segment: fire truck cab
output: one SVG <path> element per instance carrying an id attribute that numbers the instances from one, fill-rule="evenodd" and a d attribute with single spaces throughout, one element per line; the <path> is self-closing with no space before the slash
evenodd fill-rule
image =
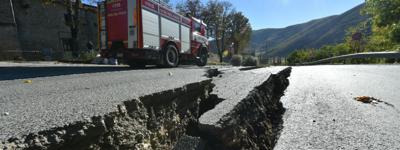
<path id="1" fill-rule="evenodd" d="M 160 3 L 159 0 L 107 0 L 98 4 L 99 14 L 99 41 L 100 53 L 103 58 L 114 58 L 123 60 L 127 64 L 133 67 L 142 67 L 148 64 L 152 64 L 161 65 L 167 67 L 174 67 L 178 66 L 180 62 L 184 62 L 188 61 L 193 62 L 200 66 L 206 65 L 208 57 L 208 41 L 206 36 L 207 26 L 201 20 L 191 17 L 184 17 L 174 12 L 166 6 Z"/>

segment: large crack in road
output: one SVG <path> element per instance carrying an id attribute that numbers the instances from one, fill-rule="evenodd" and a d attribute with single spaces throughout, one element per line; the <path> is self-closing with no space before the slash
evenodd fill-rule
<path id="1" fill-rule="evenodd" d="M 284 111 L 280 98 L 288 85 L 287 79 L 290 74 L 290 68 L 284 68 L 277 72 L 259 69 L 246 71 L 230 72 L 220 76 L 218 70 L 212 71 L 209 79 L 187 84 L 180 87 L 140 97 L 136 99 L 124 101 L 115 107 L 112 111 L 102 115 L 97 115 L 62 126 L 55 127 L 37 132 L 33 132 L 24 136 L 10 138 L 0 143 L 0 148 L 7 149 L 273 149 L 282 123 L 282 115 Z M 217 112 L 221 114 L 208 119 L 208 115 Z M 229 87 L 235 84 L 233 82 L 237 82 L 239 88 Z M 234 78 L 232 82 L 225 82 Z M 251 83 L 245 80 L 250 78 Z"/>
<path id="2" fill-rule="evenodd" d="M 242 73 L 249 78 L 238 82 L 244 82 L 248 85 L 252 85 L 247 87 L 243 85 L 234 87 L 224 88 L 218 85 L 223 85 L 219 82 L 227 82 L 224 80 L 216 81 L 217 86 L 215 90 L 219 90 L 211 93 L 216 95 L 215 97 L 211 97 L 221 102 L 212 109 L 204 113 L 199 119 L 199 129 L 202 137 L 206 143 L 205 149 L 273 149 L 274 146 L 277 140 L 282 123 L 282 116 L 285 110 L 280 102 L 280 98 L 289 83 L 288 78 L 290 74 L 291 68 L 287 68 L 276 74 L 260 74 L 252 72 Z M 234 80 L 233 83 L 224 85 L 224 86 L 228 86 L 232 84 L 236 84 Z M 232 76 L 239 76 L 237 73 Z M 262 76 L 267 76 L 266 80 Z"/>
<path id="3" fill-rule="evenodd" d="M 103 116 L 96 116 L 92 117 L 88 120 L 74 123 L 65 126 L 30 134 L 21 139 L 16 138 L 8 140 L 2 147 L 10 149 L 105 149 L 172 149 L 173 145 L 180 137 L 186 133 L 186 128 L 188 124 L 197 120 L 200 100 L 208 98 L 208 94 L 212 88 L 211 80 L 207 80 L 201 82 L 189 84 L 182 87 L 141 97 L 137 100 L 126 101 L 117 106 L 116 110 Z"/>

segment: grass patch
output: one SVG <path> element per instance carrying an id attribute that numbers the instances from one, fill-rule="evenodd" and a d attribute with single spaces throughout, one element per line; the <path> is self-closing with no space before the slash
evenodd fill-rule
<path id="1" fill-rule="evenodd" d="M 79 57 L 74 57 L 72 53 L 73 52 L 67 51 L 69 52 L 65 52 L 61 60 L 59 61 L 63 62 L 78 63 L 91 63 L 97 56 L 97 51 L 81 51 L 78 56 Z"/>

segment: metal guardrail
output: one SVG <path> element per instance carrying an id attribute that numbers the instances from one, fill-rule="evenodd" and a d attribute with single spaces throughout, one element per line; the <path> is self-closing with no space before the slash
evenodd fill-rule
<path id="1" fill-rule="evenodd" d="M 339 60 L 347 59 L 364 58 L 386 58 L 391 59 L 396 58 L 400 58 L 400 52 L 398 51 L 391 51 L 387 52 L 372 52 L 358 53 L 345 55 L 337 56 L 329 58 L 323 59 L 316 61 L 304 63 L 299 64 L 302 65 L 314 65 L 326 63 L 331 63 L 332 61 Z"/>

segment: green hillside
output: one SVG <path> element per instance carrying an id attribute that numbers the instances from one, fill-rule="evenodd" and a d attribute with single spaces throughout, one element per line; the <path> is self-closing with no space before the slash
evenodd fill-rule
<path id="1" fill-rule="evenodd" d="M 356 25 L 361 22 L 366 20 L 368 18 L 360 14 L 361 9 L 365 5 L 360 5 L 342 14 L 314 20 L 306 23 L 295 25 L 280 29 L 264 29 L 253 31 L 252 37 L 250 42 L 252 50 L 265 51 L 267 56 L 287 56 L 291 52 L 297 49 L 306 48 L 319 48 L 324 45 L 328 44 L 332 44 L 339 43 L 343 41 L 348 28 Z"/>

